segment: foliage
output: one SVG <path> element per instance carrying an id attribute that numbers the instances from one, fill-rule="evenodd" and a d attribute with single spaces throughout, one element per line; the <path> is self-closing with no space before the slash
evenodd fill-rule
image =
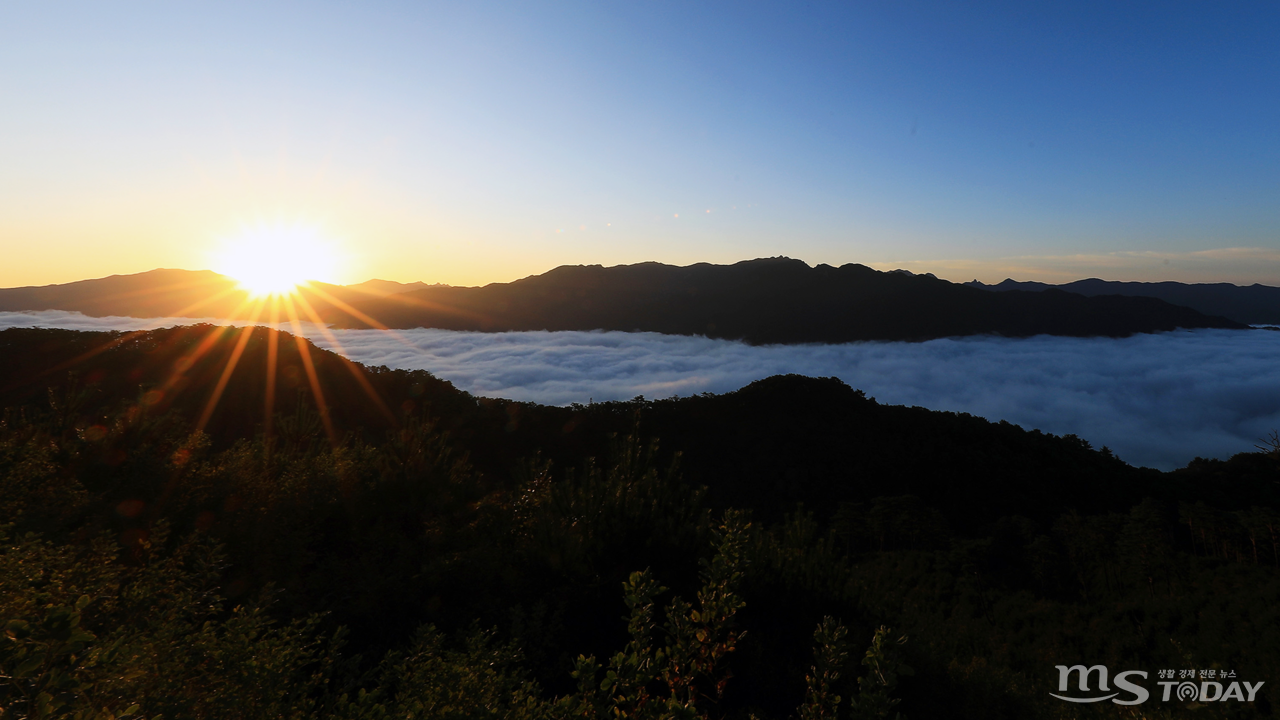
<path id="1" fill-rule="evenodd" d="M 1114 668 L 1216 668 L 1255 682 L 1280 673 L 1280 468 L 1272 447 L 1163 474 L 1131 467 L 1075 438 L 1057 438 L 971 417 L 880 405 L 833 379 L 773 378 L 728 395 L 557 408 L 471 398 L 422 373 L 368 369 L 367 379 L 400 413 L 392 423 L 340 379 L 351 372 L 314 349 L 337 437 L 328 437 L 316 403 L 302 388 L 264 426 L 260 390 L 237 374 L 227 386 L 238 404 L 195 433 L 190 411 L 205 405 L 192 391 L 211 368 L 193 361 L 189 385 L 134 371 L 176 367 L 201 337 L 179 329 L 124 336 L 73 375 L 0 391 L 8 408 L 0 425 L 0 707 L 5 717 L 529 717 L 863 718 L 867 717 L 1056 718 L 1082 712 L 1048 696 L 1053 664 L 1086 660 Z M 94 351 L 80 334 L 0 333 L 0 348 L 38 342 L 46 364 Z M 1196 710 L 1205 718 L 1242 716 L 1229 702 Z M 1264 715 L 1276 698 L 1269 681 L 1250 710 Z M 14 376 L 26 361 L 0 352 L 0 368 Z M 291 342 L 281 344 L 282 366 L 298 360 Z M 246 358 L 265 338 L 253 335 Z"/>
<path id="2" fill-rule="evenodd" d="M 601 668 L 594 657 L 579 657 L 573 674 L 578 683 L 578 693 L 561 701 L 573 716 L 633 718 L 708 718 L 723 699 L 726 685 L 732 674 L 724 666 L 727 656 L 735 650 L 739 634 L 733 623 L 736 613 L 745 603 L 736 591 L 743 577 L 743 551 L 750 525 L 740 513 L 729 513 L 714 535 L 717 548 L 712 558 L 704 563 L 697 607 L 677 597 L 666 606 L 665 643 L 659 647 L 654 643 L 653 597 L 666 590 L 656 584 L 647 571 L 633 573 L 623 588 L 630 615 L 628 628 L 631 638 L 625 649 L 614 656 L 600 679 Z"/>
<path id="3" fill-rule="evenodd" d="M 309 697 L 322 686 L 336 645 L 320 638 L 317 618 L 301 618 L 282 625 L 268 618 L 261 605 L 238 606 L 227 612 L 212 586 L 221 572 L 224 557 L 208 540 L 196 536 L 165 551 L 168 528 L 160 523 L 149 538 L 124 551 L 111 539 L 101 536 L 85 547 L 56 546 L 33 535 L 0 538 L 0 617 L 4 618 L 5 635 L 0 639 L 0 706 L 7 717 L 123 717 L 142 712 L 149 717 L 307 717 L 315 705 Z"/>
<path id="4" fill-rule="evenodd" d="M 382 720 L 386 718 L 507 718 L 514 720 L 552 718 L 550 706 L 541 699 L 536 685 L 521 678 L 519 652 L 496 642 L 492 632 L 475 632 L 468 637 L 460 648 L 451 648 L 434 626 L 424 626 L 415 633 L 406 651 L 389 652 L 372 674 L 368 688 L 361 687 L 353 693 L 342 693 L 333 703 L 331 717 L 355 720 Z"/>

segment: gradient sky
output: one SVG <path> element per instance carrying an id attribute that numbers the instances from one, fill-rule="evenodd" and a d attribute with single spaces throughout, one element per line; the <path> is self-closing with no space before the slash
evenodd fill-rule
<path id="1" fill-rule="evenodd" d="M 346 253 L 336 282 L 373 278 L 465 284 L 507 281 L 569 263 L 728 262 L 763 256 L 930 271 L 952 280 L 1080 279 L 1280 282 L 1280 6 L 1273 3 L 641 2 L 469 2 L 247 3 L 30 2 L 0 4 L 0 286 L 43 284 L 167 267 L 205 268 L 221 243 L 254 225 L 281 223 L 314 227 Z"/>

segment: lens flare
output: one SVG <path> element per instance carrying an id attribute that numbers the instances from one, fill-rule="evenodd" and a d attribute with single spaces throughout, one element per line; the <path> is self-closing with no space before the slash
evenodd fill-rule
<path id="1" fill-rule="evenodd" d="M 338 265 L 338 254 L 334 245 L 313 228 L 302 226 L 276 226 L 255 227 L 244 231 L 236 237 L 227 239 L 220 250 L 215 253 L 213 270 L 236 280 L 255 297 L 292 294 L 298 286 L 310 281 L 333 282 L 333 277 Z"/>

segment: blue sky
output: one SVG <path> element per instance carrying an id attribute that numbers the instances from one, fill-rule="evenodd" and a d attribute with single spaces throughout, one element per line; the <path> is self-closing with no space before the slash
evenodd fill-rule
<path id="1" fill-rule="evenodd" d="M 344 248 L 343 282 L 377 278 L 470 284 L 510 280 L 566 263 L 725 262 L 774 255 L 930 271 L 951 279 L 1164 279 L 1280 283 L 1280 7 L 1271 4 L 834 2 L 826 3 L 48 3 L 0 6 L 0 244 L 6 255 L 0 286 L 55 282 L 163 267 L 205 268 L 216 246 L 254 223 L 302 223 Z"/>

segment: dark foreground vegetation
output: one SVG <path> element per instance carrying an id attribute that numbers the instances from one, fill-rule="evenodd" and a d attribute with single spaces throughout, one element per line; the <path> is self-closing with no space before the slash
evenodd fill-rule
<path id="1" fill-rule="evenodd" d="M 1135 468 L 1075 437 L 1056 437 L 963 415 L 881 405 L 836 380 L 777 376 L 725 395 L 557 408 L 472 397 L 425 373 L 362 367 L 266 329 L 221 331 L 205 326 L 131 334 L 36 330 L 0 331 L 0 596 L 0 714 L 5 717 L 384 718 L 489 717 L 885 718 L 1258 717 L 1272 713 L 1280 661 L 1280 449 L 1275 447 L 1165 473 Z M 1060 663 L 1124 670 L 1212 669 L 1264 684 L 1255 703 L 1163 703 L 1158 692 L 1143 706 L 1073 705 L 1054 699 Z M 273 338 L 278 344 L 276 399 L 268 416 L 264 370 Z M 241 338 L 244 350 L 233 373 L 224 371 Z M 206 412 L 220 380 L 226 385 L 215 411 Z"/>

